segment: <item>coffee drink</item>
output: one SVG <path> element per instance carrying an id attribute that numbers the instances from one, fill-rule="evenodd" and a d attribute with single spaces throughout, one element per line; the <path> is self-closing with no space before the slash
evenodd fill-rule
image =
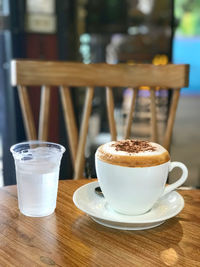
<path id="1" fill-rule="evenodd" d="M 120 141 L 116 141 L 107 143 L 99 147 L 96 154 L 97 158 L 103 161 L 111 164 L 129 167 L 149 167 L 159 165 L 169 161 L 170 157 L 168 152 L 165 148 L 160 145 L 156 143 L 146 141 L 136 140 L 122 140 Z"/>
<path id="2" fill-rule="evenodd" d="M 109 207 L 120 213 L 128 215 L 138 215 L 149 211 L 159 199 L 184 183 L 188 175 L 188 171 L 185 165 L 179 162 L 170 162 L 170 156 L 167 150 L 160 145 L 152 142 L 137 140 L 120 140 L 122 141 L 109 142 L 99 147 L 95 155 L 95 162 L 98 181 Z M 174 183 L 166 186 L 166 183 L 169 172 L 176 167 L 182 168 L 182 176 Z"/>

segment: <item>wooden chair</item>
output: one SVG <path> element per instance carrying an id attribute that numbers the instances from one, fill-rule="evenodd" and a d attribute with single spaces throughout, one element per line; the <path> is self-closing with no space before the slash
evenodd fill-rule
<path id="1" fill-rule="evenodd" d="M 134 92 L 132 99 L 127 122 L 125 138 L 129 138 L 131 126 L 133 118 L 136 96 L 140 86 L 150 86 L 151 109 L 152 141 L 157 141 L 157 127 L 155 97 L 155 88 L 158 87 L 168 89 L 173 87 L 173 92 L 166 130 L 163 144 L 165 148 L 169 149 L 174 121 L 180 92 L 180 88 L 188 86 L 188 79 L 189 65 L 176 65 L 172 64 L 156 66 L 149 64 L 139 64 L 131 65 L 123 64 L 111 65 L 103 63 L 97 64 L 86 64 L 71 62 L 36 61 L 24 60 L 13 60 L 11 64 L 11 75 L 12 85 L 18 87 L 18 92 L 26 131 L 28 139 L 37 139 L 48 140 L 49 110 L 49 101 L 52 86 L 59 86 L 64 114 L 66 128 L 68 135 L 72 158 L 74 165 L 74 180 L 83 177 L 84 161 L 84 153 L 88 129 L 89 118 L 91 113 L 94 90 L 96 86 L 106 88 L 106 94 L 107 108 L 111 137 L 112 140 L 116 140 L 117 136 L 114 112 L 113 87 L 130 87 Z M 80 87 L 86 87 L 86 92 L 84 110 L 79 135 L 78 133 L 70 91 L 70 87 Z M 30 101 L 28 95 L 28 86 L 38 86 L 42 86 L 41 95 L 41 102 L 39 120 L 39 132 L 37 136 L 32 113 L 30 106 Z"/>

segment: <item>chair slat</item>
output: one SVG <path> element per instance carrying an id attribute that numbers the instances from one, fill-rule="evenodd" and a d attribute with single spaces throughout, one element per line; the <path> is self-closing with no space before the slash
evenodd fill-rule
<path id="1" fill-rule="evenodd" d="M 153 87 L 158 86 L 162 87 L 175 88 L 187 87 L 188 83 L 188 71 L 189 69 L 188 65 L 177 65 L 173 64 L 161 65 L 156 66 L 152 64 L 136 64 L 132 65 L 124 64 L 108 64 L 104 63 L 90 64 L 85 64 L 77 62 L 36 61 L 26 60 L 13 60 L 11 65 L 12 75 L 12 84 L 35 85 L 39 85 L 44 84 L 54 86 L 64 85 L 71 86 L 94 86 L 125 87 L 130 87 L 149 86 Z"/>
<path id="2" fill-rule="evenodd" d="M 86 141 L 88 129 L 89 120 L 92 108 L 92 102 L 94 94 L 94 88 L 92 87 L 88 87 L 87 89 L 84 107 L 83 117 L 82 119 L 78 145 L 76 161 L 74 174 L 74 178 L 75 180 L 79 179 L 83 177 L 84 161 L 84 156 Z"/>
<path id="3" fill-rule="evenodd" d="M 114 101 L 112 89 L 111 87 L 107 87 L 106 90 L 106 99 L 107 109 L 109 125 L 111 136 L 112 141 L 113 141 L 117 140 L 117 136 L 116 125 L 114 117 Z"/>
<path id="4" fill-rule="evenodd" d="M 38 139 L 41 140 L 47 141 L 48 139 L 49 118 L 50 100 L 50 87 L 48 86 L 43 86 L 41 89 L 41 94 L 40 107 L 39 124 L 39 128 Z"/>
<path id="5" fill-rule="evenodd" d="M 125 139 L 126 139 L 130 138 L 131 131 L 131 127 L 133 119 L 134 112 L 135 108 L 136 101 L 138 90 L 138 88 L 130 88 L 132 89 L 132 93 L 131 104 L 130 109 L 128 115 L 127 121 L 126 124 Z"/>
<path id="6" fill-rule="evenodd" d="M 179 98 L 180 94 L 180 89 L 175 89 L 173 92 L 173 94 L 171 102 L 169 114 L 168 119 L 167 126 L 165 134 L 163 146 L 169 151 L 170 147 L 171 139 L 172 135 L 172 131 L 175 119 L 176 112 Z"/>
<path id="7" fill-rule="evenodd" d="M 75 117 L 73 105 L 71 97 L 70 88 L 65 86 L 61 86 L 60 88 L 61 100 L 64 112 L 65 127 L 68 135 L 69 143 L 71 151 L 72 159 L 74 166 L 75 168 L 75 163 L 76 159 L 78 142 L 78 132 Z"/>
<path id="8" fill-rule="evenodd" d="M 150 88 L 150 98 L 151 102 L 150 106 L 151 112 L 151 140 L 154 142 L 158 142 L 158 133 L 157 126 L 156 109 L 156 103 L 155 98 L 156 100 L 155 94 L 155 90 L 154 88 Z"/>
<path id="9" fill-rule="evenodd" d="M 23 86 L 19 85 L 18 88 L 18 93 L 21 107 L 22 111 L 23 118 L 25 127 L 26 134 L 28 139 L 30 140 L 34 140 L 37 139 L 36 131 L 35 127 L 34 120 L 30 104 L 28 93 L 26 86 Z"/>

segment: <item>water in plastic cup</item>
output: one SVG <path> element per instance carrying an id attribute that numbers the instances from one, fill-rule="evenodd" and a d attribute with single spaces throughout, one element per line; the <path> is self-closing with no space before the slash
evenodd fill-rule
<path id="1" fill-rule="evenodd" d="M 13 145 L 10 149 L 13 155 L 15 161 L 16 177 L 17 181 L 18 197 L 18 202 L 19 208 L 22 213 L 27 216 L 38 217 L 46 216 L 52 214 L 56 208 L 56 204 L 58 184 L 59 176 L 60 164 L 62 156 L 65 150 L 65 148 L 59 144 L 40 141 L 31 141 Z"/>

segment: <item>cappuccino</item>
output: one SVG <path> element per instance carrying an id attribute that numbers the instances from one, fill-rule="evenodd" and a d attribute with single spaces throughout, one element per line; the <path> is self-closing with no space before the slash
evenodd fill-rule
<path id="1" fill-rule="evenodd" d="M 152 142 L 137 140 L 122 140 L 120 141 L 110 142 L 103 145 L 98 148 L 95 157 L 96 170 L 99 184 L 102 190 L 104 196 L 107 202 L 112 209 L 120 213 L 128 215 L 137 215 L 142 214 L 150 210 L 156 202 L 160 198 L 174 190 L 186 181 L 188 173 L 186 166 L 179 162 L 170 162 L 170 156 L 166 149 L 160 145 Z M 175 183 L 166 186 L 166 183 L 169 172 L 176 167 L 182 168 L 182 175 Z"/>
<path id="2" fill-rule="evenodd" d="M 101 146 L 97 149 L 96 156 L 99 160 L 110 164 L 123 166 L 128 167 L 147 167 L 156 166 L 167 162 L 170 160 L 170 156 L 167 150 L 159 144 L 151 142 L 139 140 L 122 140 L 120 141 L 113 141 L 105 144 Z"/>

